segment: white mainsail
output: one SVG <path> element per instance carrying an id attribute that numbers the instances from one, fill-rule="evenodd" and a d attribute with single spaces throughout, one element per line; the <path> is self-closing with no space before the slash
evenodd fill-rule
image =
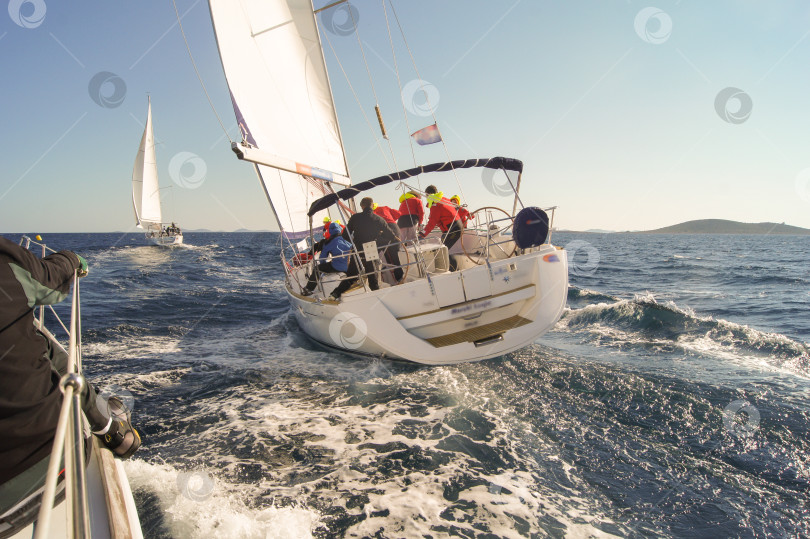
<path id="1" fill-rule="evenodd" d="M 140 228 L 148 228 L 150 224 L 160 226 L 162 219 L 160 203 L 160 197 L 151 111 L 151 100 L 149 100 L 147 118 L 145 127 L 133 168 L 132 183 L 133 202 L 135 211 L 136 225 Z"/>
<path id="2" fill-rule="evenodd" d="M 309 233 L 309 219 L 306 213 L 311 202 L 330 191 L 321 178 L 333 175 L 348 177 L 345 157 L 329 82 L 311 0 L 209 0 L 210 11 L 222 62 L 239 126 L 247 142 L 265 152 L 296 163 L 299 174 L 258 164 L 257 171 L 282 230 L 289 239 L 299 239 Z"/>

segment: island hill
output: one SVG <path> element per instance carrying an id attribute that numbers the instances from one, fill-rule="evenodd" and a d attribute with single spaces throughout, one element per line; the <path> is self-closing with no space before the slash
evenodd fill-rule
<path id="1" fill-rule="evenodd" d="M 810 229 L 787 225 L 783 223 L 747 223 L 718 219 L 705 219 L 689 221 L 675 225 L 658 229 L 646 231 L 623 231 L 623 233 L 646 234 L 740 234 L 763 235 L 810 235 Z M 555 229 L 555 231 L 565 232 L 594 233 L 603 234 L 616 232 L 607 230 L 592 230 L 579 231 Z"/>
<path id="2" fill-rule="evenodd" d="M 787 225 L 783 223 L 747 223 L 718 219 L 703 219 L 690 221 L 654 230 L 639 232 L 649 234 L 749 234 L 772 235 L 810 235 L 810 229 Z"/>

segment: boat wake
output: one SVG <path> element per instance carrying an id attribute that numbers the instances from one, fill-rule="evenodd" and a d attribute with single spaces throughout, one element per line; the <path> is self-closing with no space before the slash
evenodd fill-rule
<path id="1" fill-rule="evenodd" d="M 627 346 L 642 347 L 656 351 L 688 355 L 707 354 L 730 360 L 746 361 L 761 368 L 770 368 L 810 377 L 810 347 L 785 335 L 760 331 L 744 325 L 708 316 L 702 316 L 687 308 L 678 307 L 672 300 L 660 304 L 652 294 L 637 295 L 632 299 L 621 299 L 591 291 L 573 288 L 569 295 L 569 305 L 581 306 L 567 310 L 555 329 L 587 335 L 589 342 L 619 349 Z"/>

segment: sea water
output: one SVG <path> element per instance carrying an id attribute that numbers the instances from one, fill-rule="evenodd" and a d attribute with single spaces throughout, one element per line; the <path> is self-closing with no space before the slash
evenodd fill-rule
<path id="1" fill-rule="evenodd" d="M 101 390 L 131 395 L 143 447 L 126 465 L 146 537 L 738 537 L 800 537 L 810 535 L 810 237 L 554 233 L 554 243 L 568 247 L 571 269 L 568 307 L 555 329 L 528 348 L 492 360 L 449 367 L 425 367 L 382 360 L 360 360 L 320 348 L 301 332 L 286 300 L 279 258 L 279 235 L 272 233 L 187 233 L 185 246 L 168 248 L 147 245 L 140 234 L 47 234 L 48 245 L 73 250 L 87 258 L 91 274 L 81 281 L 83 348 L 86 373 Z"/>

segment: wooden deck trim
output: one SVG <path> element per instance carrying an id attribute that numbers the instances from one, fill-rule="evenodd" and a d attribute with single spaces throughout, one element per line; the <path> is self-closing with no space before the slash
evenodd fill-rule
<path id="1" fill-rule="evenodd" d="M 110 538 L 115 539 L 134 539 L 130 525 L 130 520 L 123 492 L 119 483 L 120 480 L 112 452 L 102 445 L 98 437 L 93 437 L 93 450 L 97 456 L 103 484 L 105 489 L 110 529 Z"/>
<path id="2" fill-rule="evenodd" d="M 449 334 L 425 339 L 425 341 L 438 348 L 458 344 L 465 342 L 472 342 L 492 337 L 509 330 L 531 323 L 531 320 L 516 315 L 509 318 L 495 322 Z"/>

